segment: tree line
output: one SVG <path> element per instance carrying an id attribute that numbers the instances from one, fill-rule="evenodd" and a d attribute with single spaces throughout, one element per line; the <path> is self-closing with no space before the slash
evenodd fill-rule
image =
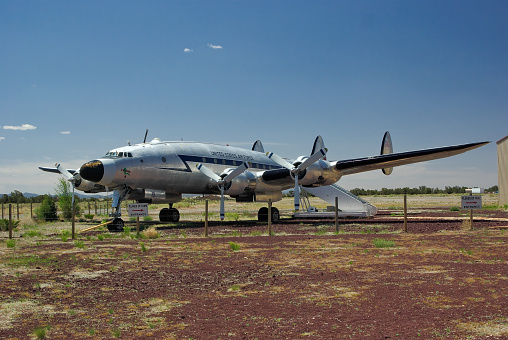
<path id="1" fill-rule="evenodd" d="M 410 195 L 423 194 L 460 194 L 465 193 L 465 190 L 469 187 L 459 186 L 447 186 L 443 189 L 437 188 L 432 188 L 424 186 L 420 186 L 417 188 L 412 188 L 406 187 L 389 189 L 391 188 L 373 189 L 368 189 L 356 188 L 349 191 L 358 196 L 387 195 L 399 195 L 406 194 Z M 0 203 L 6 204 L 11 203 L 41 203 L 48 197 L 55 201 L 55 202 L 59 200 L 58 196 L 62 194 L 53 196 L 48 194 L 31 197 L 25 197 L 20 191 L 14 190 L 10 195 L 4 194 L 0 199 Z M 75 195 L 75 202 L 92 202 L 100 200 L 95 197 L 85 198 L 81 198 Z M 486 189 L 485 192 L 489 192 L 491 193 L 498 192 L 498 186 L 496 185 Z M 291 191 L 284 196 L 292 196 L 293 192 Z M 58 185 L 62 186 L 64 184 L 61 183 Z"/>
<path id="2" fill-rule="evenodd" d="M 399 195 L 406 194 L 410 195 L 423 194 L 461 194 L 466 193 L 466 189 L 469 187 L 459 186 L 447 186 L 443 189 L 437 188 L 432 188 L 424 186 L 421 186 L 417 188 L 409 188 L 409 187 L 389 189 L 390 188 L 383 188 L 379 190 L 375 189 L 366 189 L 356 188 L 349 191 L 358 196 L 387 195 Z M 485 189 L 485 192 L 491 193 L 498 192 L 498 186 L 496 185 Z"/>
<path id="3" fill-rule="evenodd" d="M 58 194 L 54 195 L 47 194 L 30 197 L 25 197 L 24 194 L 19 191 L 15 190 L 9 194 L 3 194 L 0 198 L 0 203 L 4 204 L 13 203 L 41 203 L 48 197 L 54 200 L 54 201 L 58 201 Z M 75 202 L 92 202 L 100 200 L 98 197 L 81 198 L 77 195 L 75 195 Z"/>

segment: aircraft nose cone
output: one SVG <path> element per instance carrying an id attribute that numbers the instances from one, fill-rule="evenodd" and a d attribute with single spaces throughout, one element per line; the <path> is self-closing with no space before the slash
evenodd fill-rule
<path id="1" fill-rule="evenodd" d="M 104 175 L 104 166 L 102 162 L 98 160 L 93 160 L 82 165 L 80 169 L 80 174 L 82 178 L 89 181 L 96 182 L 96 183 L 101 181 Z"/>

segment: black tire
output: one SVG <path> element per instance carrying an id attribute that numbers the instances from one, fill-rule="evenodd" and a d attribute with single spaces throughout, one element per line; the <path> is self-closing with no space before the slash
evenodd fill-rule
<path id="1" fill-rule="evenodd" d="M 259 209 L 258 214 L 258 221 L 265 222 L 263 221 L 268 221 L 268 209 L 267 207 L 263 207 Z"/>
<path id="2" fill-rule="evenodd" d="M 160 222 L 169 222 L 170 220 L 170 209 L 168 208 L 162 208 L 159 214 L 159 218 Z"/>
<path id="3" fill-rule="evenodd" d="M 180 218 L 180 215 L 178 210 L 174 208 L 170 208 L 172 209 L 169 209 L 169 215 L 170 221 L 174 222 L 178 222 Z"/>
<path id="4" fill-rule="evenodd" d="M 123 232 L 124 228 L 124 221 L 120 218 L 115 218 L 112 223 L 108 224 L 108 226 L 107 227 L 110 232 Z"/>
<path id="5" fill-rule="evenodd" d="M 274 222 L 278 222 L 280 218 L 279 210 L 277 208 L 273 207 L 272 206 L 271 213 L 271 221 Z"/>

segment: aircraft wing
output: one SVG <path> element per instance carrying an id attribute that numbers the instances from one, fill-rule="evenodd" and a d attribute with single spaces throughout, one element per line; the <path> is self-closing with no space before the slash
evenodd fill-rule
<path id="1" fill-rule="evenodd" d="M 469 151 L 490 143 L 491 142 L 480 142 L 476 143 L 473 143 L 451 146 L 428 149 L 415 151 L 387 154 L 377 156 L 337 161 L 335 164 L 335 169 L 340 171 L 344 175 L 348 175 L 368 171 L 410 164 L 437 159 L 453 156 Z"/>
<path id="2" fill-rule="evenodd" d="M 60 171 L 55 167 L 39 167 L 40 170 L 47 172 L 60 174 Z M 72 174 L 73 174 L 77 171 L 73 169 L 68 169 L 66 170 Z"/>

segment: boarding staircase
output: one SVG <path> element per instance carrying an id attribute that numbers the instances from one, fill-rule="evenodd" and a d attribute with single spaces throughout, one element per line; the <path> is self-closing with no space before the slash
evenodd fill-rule
<path id="1" fill-rule="evenodd" d="M 321 212 L 317 212 L 311 207 L 307 196 L 303 192 L 308 192 L 324 200 L 333 207 L 335 206 L 335 198 L 338 197 L 338 208 L 340 217 L 373 217 L 377 212 L 377 208 L 373 205 L 336 184 L 333 185 L 310 188 L 304 187 L 301 195 L 300 201 L 303 211 L 295 213 L 295 217 L 315 217 L 319 215 L 334 215 L 335 211 Z"/>

